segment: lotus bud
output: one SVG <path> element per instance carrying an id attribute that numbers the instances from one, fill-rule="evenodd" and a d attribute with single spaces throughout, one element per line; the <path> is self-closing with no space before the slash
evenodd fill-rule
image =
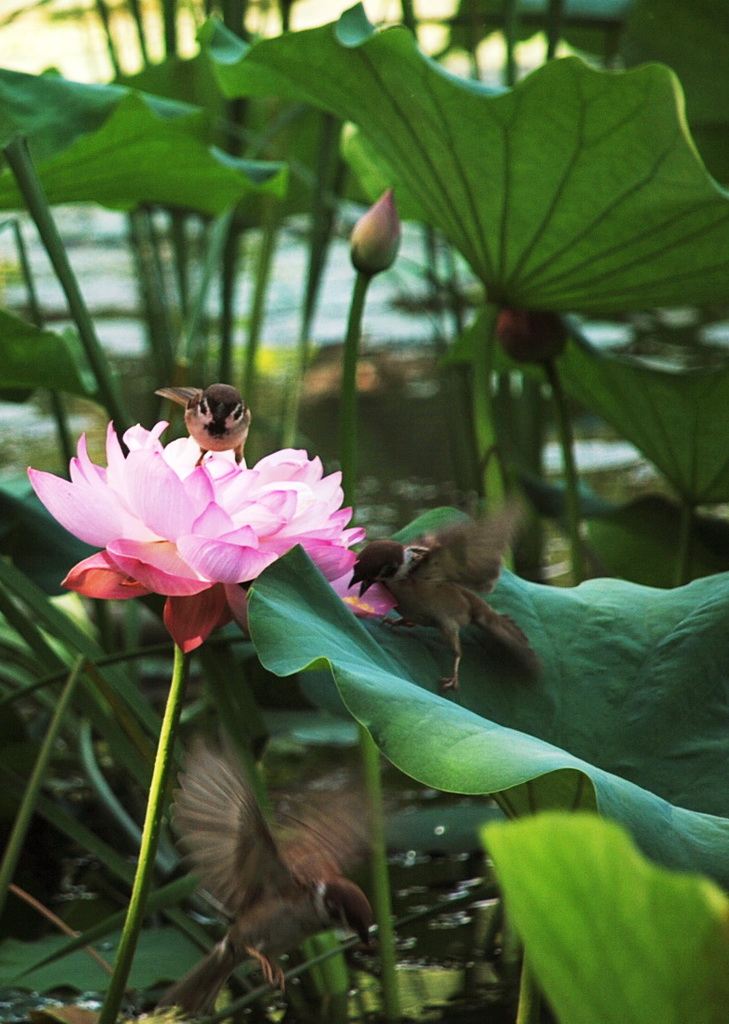
<path id="1" fill-rule="evenodd" d="M 565 326 L 560 316 L 554 312 L 525 309 L 502 308 L 497 321 L 496 334 L 504 349 L 511 358 L 518 362 L 541 363 L 548 361 L 560 355 L 564 349 L 567 340 Z"/>
<path id="2" fill-rule="evenodd" d="M 388 189 L 378 201 L 358 220 L 352 232 L 350 242 L 350 252 L 353 265 L 361 273 L 372 276 L 390 268 L 394 261 L 398 251 L 401 237 L 401 226 L 394 199 L 392 189 Z"/>

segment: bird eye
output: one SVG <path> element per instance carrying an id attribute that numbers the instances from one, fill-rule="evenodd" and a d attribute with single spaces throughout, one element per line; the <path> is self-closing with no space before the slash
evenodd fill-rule
<path id="1" fill-rule="evenodd" d="M 241 403 L 238 403 L 235 408 L 232 415 L 235 420 L 240 419 L 243 414 L 243 407 Z"/>
<path id="2" fill-rule="evenodd" d="M 208 412 L 208 408 L 207 404 L 206 399 L 202 398 L 199 404 L 199 408 L 202 414 L 206 416 Z"/>

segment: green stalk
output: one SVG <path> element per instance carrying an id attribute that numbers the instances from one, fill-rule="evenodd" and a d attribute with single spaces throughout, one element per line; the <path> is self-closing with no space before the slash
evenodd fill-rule
<path id="1" fill-rule="evenodd" d="M 162 0 L 161 4 L 163 19 L 164 47 L 166 57 L 174 57 L 177 53 L 177 28 L 176 24 L 177 6 L 176 0 Z"/>
<path id="2" fill-rule="evenodd" d="M 39 328 L 44 328 L 43 317 L 24 240 L 17 220 L 13 218 L 12 225 L 21 271 L 26 287 L 30 317 L 34 325 Z M 50 388 L 49 393 L 52 414 L 55 420 L 62 461 L 67 464 L 74 455 L 75 451 L 69 428 L 66 412 L 61 393 Z"/>
<path id="3" fill-rule="evenodd" d="M 357 369 L 362 318 L 367 290 L 372 276 L 357 271 L 344 344 L 343 375 L 340 409 L 340 455 L 342 471 L 342 485 L 344 493 L 344 504 L 354 507 L 357 476 L 358 448 L 357 409 Z"/>
<path id="4" fill-rule="evenodd" d="M 261 242 L 256 269 L 247 343 L 246 348 L 241 391 L 250 407 L 255 409 L 256 375 L 256 365 L 265 312 L 266 293 L 272 268 L 278 232 L 279 218 L 271 202 L 264 198 L 263 228 Z"/>
<path id="5" fill-rule="evenodd" d="M 188 659 L 179 647 L 175 645 L 172 677 L 158 742 L 141 842 L 138 862 L 125 924 L 123 929 L 113 974 L 97 1024 L 114 1024 L 120 1009 L 146 910 L 147 899 L 151 884 L 156 854 L 167 797 L 168 784 L 171 773 L 175 738 L 184 699 L 188 669 Z"/>
<path id="6" fill-rule="evenodd" d="M 220 279 L 220 336 L 218 362 L 218 369 L 215 379 L 225 383 L 233 379 L 233 346 L 235 327 L 235 303 L 241 236 L 241 230 L 233 218 L 228 225 L 222 251 Z"/>
<path id="7" fill-rule="evenodd" d="M 680 513 L 679 534 L 675 565 L 674 586 L 680 586 L 689 582 L 691 578 L 692 552 L 692 536 L 694 513 L 694 505 L 684 499 L 680 506 Z"/>
<path id="8" fill-rule="evenodd" d="M 378 942 L 381 970 L 383 1013 L 386 1021 L 394 1021 L 400 1019 L 400 1010 L 396 966 L 395 939 L 388 867 L 387 862 L 379 750 L 367 729 L 360 724 L 359 735 L 368 805 L 371 839 L 370 861 L 374 917 L 378 927 Z"/>
<path id="9" fill-rule="evenodd" d="M 213 220 L 206 242 L 206 251 L 199 286 L 192 306 L 189 310 L 177 358 L 178 366 L 187 366 L 199 362 L 198 351 L 201 347 L 199 338 L 204 317 L 208 294 L 215 274 L 220 264 L 234 213 L 234 208 L 230 207 Z"/>
<path id="10" fill-rule="evenodd" d="M 115 78 L 120 78 L 122 71 L 111 31 L 110 15 L 107 3 L 103 0 L 96 0 L 95 6 L 97 14 L 101 23 L 106 39 L 108 54 Z"/>
<path id="11" fill-rule="evenodd" d="M 492 501 L 498 502 L 503 499 L 506 489 L 504 473 L 499 456 L 492 397 L 493 357 L 493 336 L 483 338 L 482 343 L 474 346 L 471 362 L 473 377 L 473 430 L 475 435 L 479 473 L 479 493 Z"/>
<path id="12" fill-rule="evenodd" d="M 177 290 L 177 298 L 182 319 L 186 320 L 188 316 L 188 294 L 190 286 L 190 247 L 187 235 L 187 225 L 191 215 L 179 210 L 174 209 L 169 212 L 169 228 L 173 257 L 173 267 Z"/>
<path id="13" fill-rule="evenodd" d="M 53 218 L 49 204 L 33 163 L 27 139 L 24 135 L 15 135 L 3 149 L 4 153 L 29 212 L 36 226 L 65 295 L 88 359 L 95 376 L 100 398 L 118 430 L 124 429 L 131 424 L 123 406 L 117 384 L 97 335 Z"/>
<path id="14" fill-rule="evenodd" d="M 564 0 L 548 0 L 546 33 L 548 44 L 546 58 L 548 61 L 553 60 L 556 56 L 557 49 L 562 35 L 565 11 L 565 5 Z"/>
<path id="15" fill-rule="evenodd" d="M 85 657 L 79 656 L 76 661 L 56 706 L 24 794 L 0 863 L 0 914 L 2 911 L 7 895 L 8 888 L 13 878 L 45 774 L 59 732 L 67 709 L 84 665 Z"/>
<path id="16" fill-rule="evenodd" d="M 151 211 L 147 208 L 138 208 L 130 213 L 128 219 L 129 241 L 143 313 L 143 320 L 147 337 L 148 353 L 156 380 L 161 383 L 177 383 L 173 378 L 175 363 L 175 348 L 173 343 L 170 310 L 167 298 L 160 256 L 160 243 L 152 221 Z"/>
<path id="17" fill-rule="evenodd" d="M 566 493 L 566 501 L 567 523 L 571 557 L 573 586 L 585 579 L 584 552 L 580 532 L 580 502 L 578 478 L 574 456 L 574 440 L 571 421 L 565 393 L 563 389 L 555 361 L 551 359 L 544 362 L 545 370 L 552 392 L 558 436 L 562 452 Z"/>
<path id="18" fill-rule="evenodd" d="M 452 247 L 446 243 L 444 251 L 446 263 L 444 278 L 440 273 L 436 232 L 428 225 L 424 225 L 423 237 L 427 264 L 430 269 L 427 279 L 436 309 L 442 295 L 448 299 L 442 320 L 442 329 L 438 330 L 435 341 L 436 350 L 443 359 L 442 378 L 443 400 L 451 427 L 448 442 L 457 485 L 465 493 L 479 490 L 479 467 L 472 414 L 473 406 L 472 383 L 468 366 L 460 362 L 456 363 L 447 359 L 448 337 L 460 337 L 465 328 L 464 305 L 457 277 L 457 270 Z M 444 316 L 447 312 L 450 319 L 450 332 Z"/>
<path id="19" fill-rule="evenodd" d="M 140 0 L 127 0 L 127 5 L 135 26 L 136 35 L 140 50 L 143 65 L 146 67 L 151 63 L 149 57 L 146 40 L 143 17 Z"/>
<path id="20" fill-rule="evenodd" d="M 516 1024 L 539 1024 L 540 1017 L 541 1001 L 540 993 L 525 953 L 522 964 Z"/>
<path id="21" fill-rule="evenodd" d="M 127 811 L 108 783 L 96 760 L 93 741 L 92 724 L 88 718 L 79 722 L 78 735 L 78 746 L 81 763 L 89 783 L 99 802 L 136 847 L 140 842 L 140 829 L 137 823 Z M 171 873 L 177 865 L 179 859 L 168 842 L 165 849 L 162 843 L 156 855 L 156 863 L 163 875 Z"/>
<path id="22" fill-rule="evenodd" d="M 296 366 L 287 389 L 282 420 L 283 447 L 293 446 L 296 438 L 304 378 L 311 354 L 310 333 L 330 245 L 337 206 L 336 202 L 342 194 L 346 180 L 346 165 L 339 155 L 340 122 L 330 114 L 323 114 L 312 202 L 306 282 L 302 312 L 296 348 Z"/>
<path id="23" fill-rule="evenodd" d="M 374 915 L 378 928 L 379 950 L 381 966 L 383 1012 L 387 1022 L 400 1018 L 396 968 L 395 944 L 386 849 L 379 751 L 368 730 L 360 723 L 359 737 L 371 830 L 370 862 Z M 357 475 L 357 383 L 356 378 L 359 344 L 366 293 L 372 276 L 357 270 L 351 303 L 344 346 L 340 432 L 340 450 L 344 504 L 355 506 L 355 494 Z"/>
<path id="24" fill-rule="evenodd" d="M 518 30 L 518 19 L 517 0 L 505 0 L 503 8 L 503 32 L 506 48 L 506 60 L 504 72 L 504 84 L 510 88 L 516 83 L 517 69 L 515 51 L 518 40 L 517 36 Z"/>

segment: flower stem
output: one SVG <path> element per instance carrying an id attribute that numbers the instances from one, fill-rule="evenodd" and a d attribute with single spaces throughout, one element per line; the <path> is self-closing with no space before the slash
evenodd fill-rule
<path id="1" fill-rule="evenodd" d="M 172 677 L 158 743 L 142 835 L 138 862 L 125 924 L 123 929 L 113 974 L 97 1024 L 114 1024 L 125 991 L 145 913 L 166 800 L 176 733 L 181 713 L 187 679 L 188 659 L 179 648 L 175 645 Z"/>
<path id="2" fill-rule="evenodd" d="M 359 728 L 360 749 L 362 756 L 370 822 L 371 836 L 370 862 L 374 916 L 377 924 L 381 973 L 383 1013 L 385 1020 L 392 1021 L 399 1019 L 400 1013 L 396 966 L 395 941 L 385 837 L 379 750 L 367 729 L 360 723 Z"/>
<path id="3" fill-rule="evenodd" d="M 357 475 L 358 434 L 357 425 L 357 369 L 361 331 L 361 325 L 367 290 L 372 276 L 358 271 L 355 280 L 344 345 L 343 376 L 340 410 L 340 454 L 342 470 L 342 484 L 344 495 L 344 504 L 354 506 Z"/>
<path id="4" fill-rule="evenodd" d="M 584 567 L 584 553 L 580 531 L 580 502 L 578 478 L 574 456 L 574 441 L 570 416 L 565 395 L 555 361 L 551 359 L 544 363 L 546 373 L 552 391 L 558 435 L 562 453 L 566 491 L 566 506 L 568 533 L 570 546 L 573 586 L 579 583 L 585 578 Z"/>

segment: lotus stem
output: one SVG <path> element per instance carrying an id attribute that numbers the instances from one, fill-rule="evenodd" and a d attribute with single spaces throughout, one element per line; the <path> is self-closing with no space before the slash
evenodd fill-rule
<path id="1" fill-rule="evenodd" d="M 163 817 L 167 800 L 168 785 L 173 761 L 174 744 L 185 694 L 189 658 L 175 645 L 172 677 L 161 727 L 141 841 L 139 857 L 126 919 L 121 938 L 113 974 L 97 1024 L 114 1024 L 123 998 L 146 911 Z"/>
<path id="2" fill-rule="evenodd" d="M 552 358 L 543 363 L 553 396 L 557 430 L 562 453 L 566 495 L 567 526 L 570 546 L 573 585 L 579 584 L 585 577 L 584 552 L 580 531 L 580 505 L 579 484 L 574 455 L 574 436 L 565 393 L 562 387 L 556 363 Z"/>

